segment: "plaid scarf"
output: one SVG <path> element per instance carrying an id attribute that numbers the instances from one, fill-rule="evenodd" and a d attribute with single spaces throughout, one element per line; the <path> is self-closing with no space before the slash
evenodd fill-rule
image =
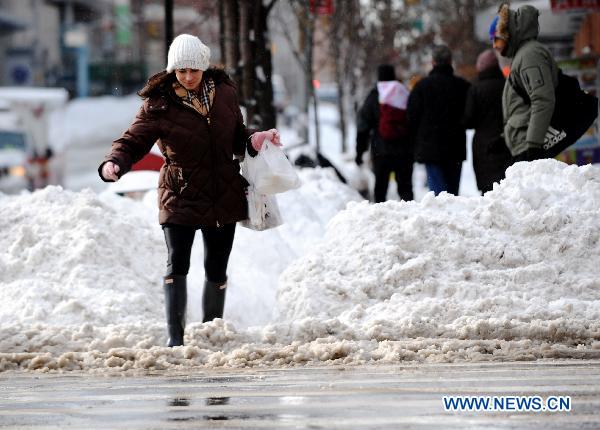
<path id="1" fill-rule="evenodd" d="M 198 94 L 194 91 L 190 91 L 185 88 L 177 81 L 173 82 L 173 87 L 176 94 L 182 100 L 183 104 L 195 110 L 203 116 L 208 116 L 210 110 L 214 99 L 215 91 L 215 84 L 212 78 L 208 78 L 203 80 Z"/>

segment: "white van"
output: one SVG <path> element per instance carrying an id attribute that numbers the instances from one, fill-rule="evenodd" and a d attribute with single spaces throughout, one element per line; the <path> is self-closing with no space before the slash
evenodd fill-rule
<path id="1" fill-rule="evenodd" d="M 68 92 L 63 88 L 5 87 L 0 87 L 0 192 L 17 192 L 23 189 L 31 189 L 42 188 L 49 184 L 62 184 L 62 164 L 63 149 L 55 142 L 51 141 L 49 134 L 49 121 L 52 113 L 64 108 L 68 99 Z"/>
<path id="2" fill-rule="evenodd" d="M 0 192 L 7 193 L 14 193 L 24 189 L 28 188 L 28 172 L 29 168 L 28 161 L 30 149 L 30 142 L 27 133 L 19 125 L 19 117 L 12 111 L 6 102 L 0 102 Z"/>

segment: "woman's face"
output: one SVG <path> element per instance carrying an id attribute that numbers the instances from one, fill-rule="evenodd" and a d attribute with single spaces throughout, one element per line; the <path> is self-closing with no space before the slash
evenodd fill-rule
<path id="1" fill-rule="evenodd" d="M 175 73 L 178 81 L 182 86 L 188 90 L 193 91 L 198 90 L 203 75 L 203 71 L 198 69 L 176 69 Z"/>

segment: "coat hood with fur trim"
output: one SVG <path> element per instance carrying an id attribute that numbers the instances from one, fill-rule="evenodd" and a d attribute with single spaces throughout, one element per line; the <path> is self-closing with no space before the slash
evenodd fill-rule
<path id="1" fill-rule="evenodd" d="M 537 38 L 539 34 L 539 11 L 535 7 L 528 5 L 521 6 L 515 11 L 511 10 L 508 4 L 504 3 L 500 7 L 498 14 L 499 18 L 497 29 L 498 35 L 505 39 L 508 44 L 507 50 L 505 56 L 509 58 L 513 58 L 518 50 L 526 41 Z"/>

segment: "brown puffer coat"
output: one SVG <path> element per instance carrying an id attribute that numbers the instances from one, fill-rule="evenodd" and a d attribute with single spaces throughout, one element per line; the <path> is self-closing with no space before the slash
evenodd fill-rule
<path id="1" fill-rule="evenodd" d="M 208 118 L 183 104 L 172 88 L 175 77 L 160 74 L 150 78 L 149 82 L 159 79 L 161 83 L 148 91 L 148 85 L 141 93 L 147 97 L 130 127 L 121 137 L 113 142 L 112 149 L 98 169 L 100 173 L 104 163 L 111 161 L 120 166 L 119 176 L 128 172 L 135 163 L 148 153 L 155 141 L 166 160 L 160 171 L 158 190 L 159 224 L 171 223 L 194 226 L 218 226 L 239 221 L 247 218 L 247 206 L 244 189 L 248 184 L 239 172 L 239 162 L 234 159 L 234 154 L 243 156 L 251 131 L 244 126 L 235 88 L 222 70 L 210 69 L 205 72 L 204 77 L 212 77 L 216 84 L 214 100 Z"/>

